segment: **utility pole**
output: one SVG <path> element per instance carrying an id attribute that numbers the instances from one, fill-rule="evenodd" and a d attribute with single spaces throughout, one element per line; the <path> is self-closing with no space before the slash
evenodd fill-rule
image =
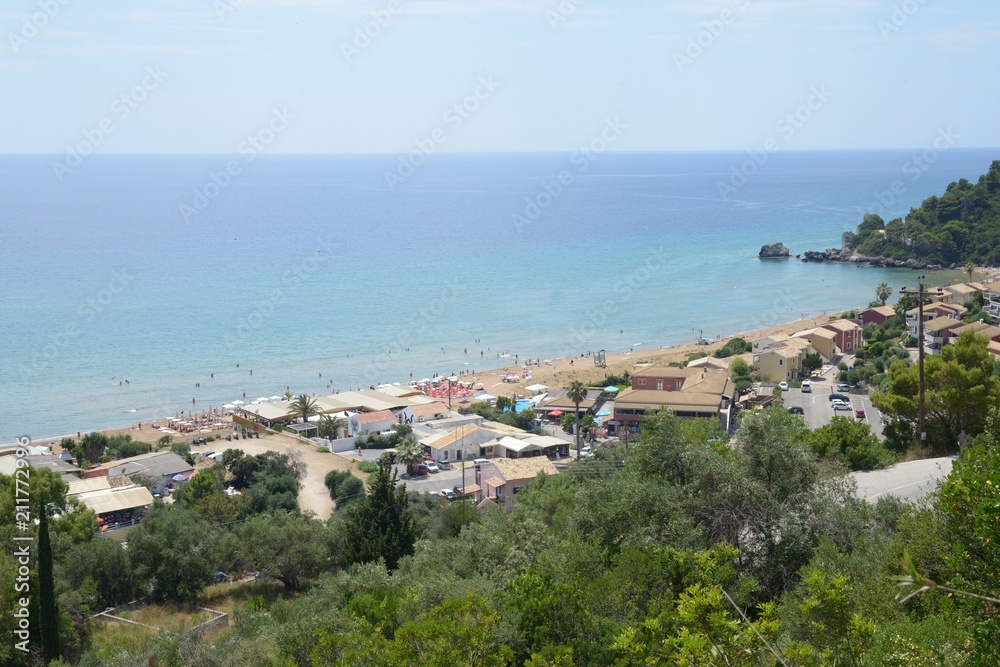
<path id="1" fill-rule="evenodd" d="M 900 290 L 900 294 L 904 294 L 918 297 L 918 316 L 917 331 L 918 353 L 918 442 L 922 444 L 926 440 L 925 419 L 925 389 L 924 358 L 925 354 L 924 345 L 924 319 L 925 275 L 917 276 L 918 283 L 916 291 L 907 290 L 905 286 Z"/>

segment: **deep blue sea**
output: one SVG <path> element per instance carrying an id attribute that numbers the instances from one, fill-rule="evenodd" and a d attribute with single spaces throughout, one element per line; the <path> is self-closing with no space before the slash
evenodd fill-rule
<path id="1" fill-rule="evenodd" d="M 498 352 L 548 358 L 601 349 L 647 348 L 740 332 L 817 313 L 866 305 L 881 280 L 897 287 L 915 281 L 912 272 L 756 259 L 761 244 L 781 240 L 795 253 L 840 245 L 841 232 L 855 228 L 865 210 L 895 218 L 958 178 L 977 180 L 1000 150 L 951 149 L 924 166 L 917 151 L 776 152 L 734 191 L 719 192 L 746 153 L 607 153 L 590 160 L 567 154 L 437 154 L 390 190 L 385 175 L 399 167 L 397 155 L 333 156 L 89 155 L 69 173 L 54 174 L 52 156 L 0 155 L 0 443 L 26 433 L 37 438 L 144 421 L 194 408 L 292 391 L 317 393 L 499 365 Z"/>

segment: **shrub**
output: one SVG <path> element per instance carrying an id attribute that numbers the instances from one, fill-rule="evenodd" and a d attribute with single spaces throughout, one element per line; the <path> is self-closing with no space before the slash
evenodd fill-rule
<path id="1" fill-rule="evenodd" d="M 372 473 L 377 472 L 378 468 L 378 464 L 372 461 L 364 460 L 358 464 L 359 469 L 363 472 L 368 473 Z"/>
<path id="2" fill-rule="evenodd" d="M 320 446 L 316 449 L 318 453 L 329 453 L 330 451 L 329 447 L 324 446 Z"/>

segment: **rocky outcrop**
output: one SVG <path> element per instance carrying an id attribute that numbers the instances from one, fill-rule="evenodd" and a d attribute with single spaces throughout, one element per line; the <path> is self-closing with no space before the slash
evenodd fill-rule
<path id="1" fill-rule="evenodd" d="M 906 268 L 918 270 L 938 270 L 944 268 L 943 266 L 927 260 L 914 259 L 900 260 L 878 256 L 867 256 L 858 253 L 849 248 L 829 249 L 823 251 L 807 251 L 803 254 L 802 261 L 809 262 L 833 262 L 856 263 L 875 267 L 894 268 Z"/>
<path id="2" fill-rule="evenodd" d="M 763 245 L 759 253 L 759 258 L 788 258 L 790 254 L 789 249 L 780 242 Z"/>

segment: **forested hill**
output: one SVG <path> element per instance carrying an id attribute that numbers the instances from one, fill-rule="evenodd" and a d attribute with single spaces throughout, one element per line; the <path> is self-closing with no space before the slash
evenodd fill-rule
<path id="1" fill-rule="evenodd" d="M 911 209 L 904 219 L 897 218 L 887 223 L 878 215 L 867 214 L 855 234 L 845 234 L 846 244 L 855 254 L 896 260 L 921 259 L 945 265 L 973 263 L 980 265 L 1000 265 L 1000 160 L 994 160 L 987 173 L 974 185 L 965 179 L 950 183 L 943 195 L 928 197 L 919 208 Z"/>

